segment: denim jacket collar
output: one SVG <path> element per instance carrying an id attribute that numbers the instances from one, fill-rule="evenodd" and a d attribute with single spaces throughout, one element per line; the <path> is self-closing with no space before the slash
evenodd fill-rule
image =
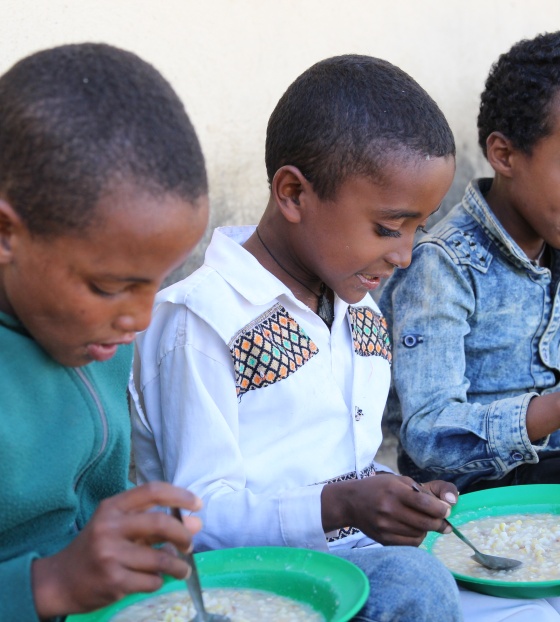
<path id="1" fill-rule="evenodd" d="M 467 187 L 462 203 L 464 208 L 477 222 L 497 248 L 516 265 L 521 268 L 530 270 L 541 275 L 547 268 L 538 266 L 528 258 L 526 254 L 506 231 L 490 208 L 484 197 L 492 185 L 492 178 L 481 178 L 471 181 Z"/>

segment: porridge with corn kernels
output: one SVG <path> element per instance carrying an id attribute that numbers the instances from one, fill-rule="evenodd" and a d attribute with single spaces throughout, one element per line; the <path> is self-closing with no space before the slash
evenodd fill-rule
<path id="1" fill-rule="evenodd" d="M 216 589 L 204 590 L 203 595 L 204 604 L 208 612 L 230 616 L 232 622 L 261 622 L 265 620 L 273 620 L 277 622 L 324 622 L 324 618 L 309 606 L 289 598 L 268 592 L 251 589 Z M 128 607 L 112 618 L 110 622 L 190 622 L 196 613 L 191 599 L 186 591 L 174 591 L 144 600 Z"/>
<path id="2" fill-rule="evenodd" d="M 472 577 L 512 582 L 527 582 L 560 580 L 560 516 L 548 513 L 541 514 L 517 514 L 489 517 L 468 522 L 459 526 L 461 530 L 482 553 L 522 560 L 522 565 L 512 570 L 489 570 L 471 559 L 472 550 L 459 539 L 451 534 L 439 537 L 433 547 L 432 553 L 442 561 L 451 571 Z"/>

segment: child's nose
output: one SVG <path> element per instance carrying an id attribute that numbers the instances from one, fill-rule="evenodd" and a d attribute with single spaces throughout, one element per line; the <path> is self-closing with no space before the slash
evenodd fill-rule
<path id="1" fill-rule="evenodd" d="M 399 268 L 406 268 L 410 265 L 412 257 L 413 240 L 409 241 L 402 240 L 404 241 L 384 256 L 387 262 Z"/>
<path id="2" fill-rule="evenodd" d="M 114 324 L 116 329 L 122 332 L 129 333 L 135 333 L 143 331 L 148 327 L 151 317 L 152 306 L 153 300 L 148 303 L 144 303 L 136 305 L 119 314 L 116 319 Z"/>

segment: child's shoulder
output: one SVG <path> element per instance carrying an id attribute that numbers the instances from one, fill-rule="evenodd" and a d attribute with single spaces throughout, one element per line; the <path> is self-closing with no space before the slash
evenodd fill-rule
<path id="1" fill-rule="evenodd" d="M 156 339 L 160 350 L 168 350 L 188 344 L 204 349 L 210 348 L 210 343 L 227 345 L 239 330 L 273 307 L 277 300 L 272 291 L 264 292 L 263 282 L 254 271 L 246 270 L 247 266 L 234 262 L 227 267 L 214 265 L 210 263 L 206 263 L 186 278 L 170 286 L 158 293 L 151 322 L 141 341 Z"/>
<path id="2" fill-rule="evenodd" d="M 221 227 L 215 229 L 205 255 L 204 264 L 184 279 L 173 284 L 159 292 L 155 300 L 155 307 L 164 302 L 184 305 L 191 308 L 215 302 L 233 290 L 242 288 L 243 284 L 250 284 L 252 280 L 253 265 L 256 260 L 242 248 L 242 242 L 255 227 Z"/>
<path id="3" fill-rule="evenodd" d="M 183 279 L 174 283 L 163 289 L 156 295 L 154 308 L 156 308 L 161 304 L 167 302 L 175 304 L 188 306 L 189 302 L 198 298 L 202 299 L 223 287 L 224 281 L 222 277 L 211 266 L 203 265 Z"/>
<path id="4" fill-rule="evenodd" d="M 463 202 L 456 205 L 426 234 L 416 244 L 413 254 L 413 262 L 431 261 L 431 257 L 442 254 L 449 257 L 454 264 L 461 266 L 473 268 L 482 272 L 486 272 L 493 256 L 490 251 L 491 241 L 481 223 L 466 209 Z"/>

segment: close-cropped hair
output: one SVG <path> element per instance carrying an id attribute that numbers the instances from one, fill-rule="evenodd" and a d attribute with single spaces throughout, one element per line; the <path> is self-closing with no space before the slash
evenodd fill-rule
<path id="1" fill-rule="evenodd" d="M 513 147 L 529 155 L 538 140 L 550 134 L 553 129 L 550 122 L 550 112 L 553 100 L 560 88 L 560 31 L 539 35 L 532 39 L 519 41 L 507 52 L 501 55 L 491 68 L 482 94 L 478 119 L 478 141 L 486 157 L 486 141 L 491 132 L 500 132 L 511 141 Z"/>
<path id="2" fill-rule="evenodd" d="M 296 166 L 312 184 L 315 192 L 323 200 L 332 199 L 344 181 L 353 176 L 366 176 L 381 182 L 385 167 L 398 158 L 455 156 L 455 147 L 453 135 L 441 110 L 423 88 L 405 72 L 385 60 L 362 55 L 343 55 L 322 60 L 308 69 L 293 82 L 282 96 L 271 115 L 267 129 L 265 158 L 269 185 L 280 166 L 291 165 Z"/>
<path id="3" fill-rule="evenodd" d="M 61 46 L 36 53 L 18 62 L 0 78 L 0 196 L 11 204 L 33 235 L 57 234 L 72 230 L 84 230 L 93 222 L 98 201 L 116 182 L 127 182 L 155 196 L 171 193 L 192 203 L 208 191 L 204 159 L 197 136 L 182 103 L 170 85 L 155 68 L 132 53 L 105 44 L 85 43 Z"/>

